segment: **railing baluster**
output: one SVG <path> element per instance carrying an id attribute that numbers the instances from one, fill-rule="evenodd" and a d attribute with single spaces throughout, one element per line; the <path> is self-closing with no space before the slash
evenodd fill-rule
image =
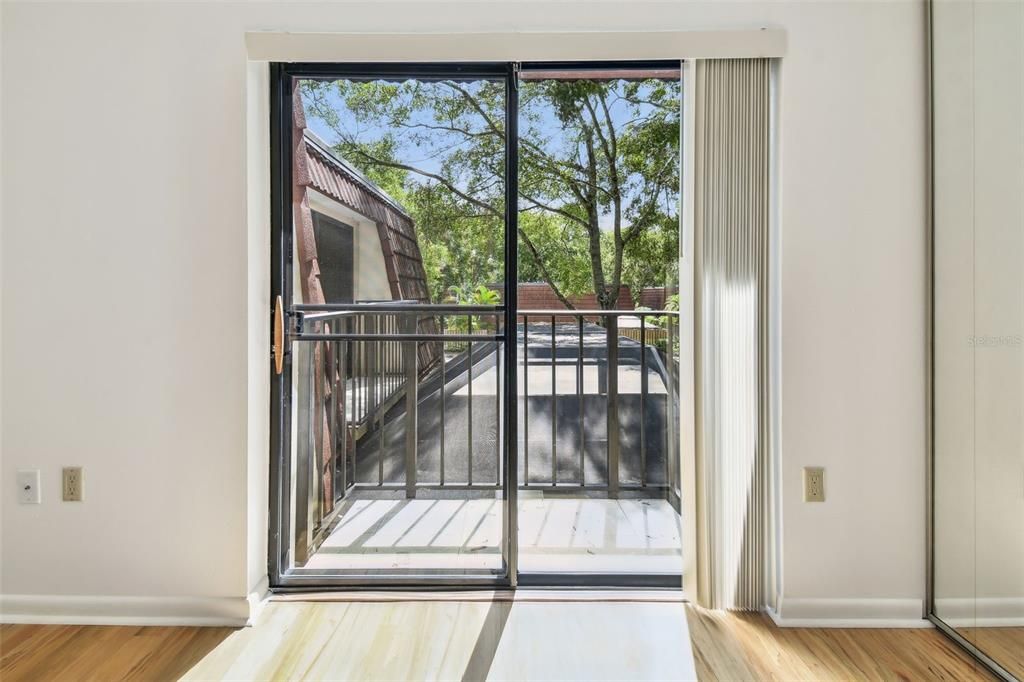
<path id="1" fill-rule="evenodd" d="M 530 483 L 529 478 L 529 391 L 528 387 L 529 379 L 528 331 L 528 318 L 524 314 L 523 319 L 523 378 L 523 407 L 524 411 L 523 428 L 524 436 L 523 440 L 524 466 L 523 487 L 529 487 Z"/>
<path id="2" fill-rule="evenodd" d="M 323 515 L 322 466 L 324 441 L 323 437 L 325 397 L 323 390 L 323 377 L 322 372 L 325 364 L 322 343 L 318 341 L 313 343 L 313 360 L 311 368 L 311 376 L 310 389 L 314 407 L 311 413 L 313 421 L 312 428 L 313 437 L 312 458 L 310 470 L 312 474 L 311 492 L 311 506 L 314 511 L 313 518 L 310 528 L 315 529 Z"/>
<path id="3" fill-rule="evenodd" d="M 669 315 L 667 319 L 667 347 L 666 360 L 667 386 L 667 427 L 666 431 L 667 449 L 665 460 L 665 468 L 666 482 L 670 491 L 674 489 L 675 484 L 673 480 L 674 466 L 670 466 L 670 462 L 677 462 L 678 450 L 676 443 L 676 425 L 675 392 L 673 372 L 674 348 L 674 337 L 673 316 Z"/>
<path id="4" fill-rule="evenodd" d="M 446 420 L 446 388 L 447 384 L 446 375 L 445 348 L 445 343 L 442 339 L 441 344 L 441 364 L 440 373 L 441 377 L 440 394 L 440 457 L 439 461 L 440 471 L 440 486 L 445 486 L 445 442 Z M 439 323 L 440 334 L 445 334 L 445 319 L 443 315 L 439 316 L 440 325 Z"/>
<path id="5" fill-rule="evenodd" d="M 360 394 L 361 406 L 360 415 L 365 419 L 369 414 L 367 379 L 368 351 L 368 342 L 361 342 L 360 365 L 360 377 L 361 387 Z M 367 334 L 367 316 L 361 314 L 360 318 L 362 333 Z"/>
<path id="6" fill-rule="evenodd" d="M 384 480 L 384 464 L 385 448 L 386 426 L 386 422 L 382 417 L 377 426 L 378 448 L 378 487 L 383 486 Z M 368 420 L 370 426 L 372 426 L 374 420 Z"/>
<path id="7" fill-rule="evenodd" d="M 358 362 L 359 370 L 355 377 L 358 387 L 358 397 L 357 410 L 358 420 L 362 422 L 362 364 L 367 353 L 367 343 L 359 343 L 359 353 Z M 361 324 L 365 322 L 361 315 L 359 315 L 358 322 L 359 334 L 366 334 L 366 330 Z"/>
<path id="8" fill-rule="evenodd" d="M 370 345 L 370 358 L 368 362 L 367 373 L 370 380 L 368 384 L 370 391 L 370 410 L 374 417 L 375 422 L 380 416 L 380 401 L 377 391 L 377 375 L 378 353 L 380 349 L 380 342 L 377 341 Z M 380 333 L 380 315 L 372 315 L 370 327 L 375 335 Z"/>
<path id="9" fill-rule="evenodd" d="M 647 456 L 645 432 L 646 428 L 646 398 L 648 390 L 648 383 L 645 340 L 646 324 L 646 316 L 641 312 L 640 317 L 640 355 L 641 377 L 640 400 L 640 449 L 641 471 L 641 487 L 647 487 Z"/>
<path id="10" fill-rule="evenodd" d="M 467 434 L 468 447 L 467 464 L 467 482 L 470 487 L 473 483 L 473 440 L 472 436 L 473 422 L 473 342 L 468 340 L 467 344 L 468 374 L 468 380 L 467 387 L 468 391 Z M 473 334 L 472 315 L 467 315 L 467 334 Z"/>
<path id="11" fill-rule="evenodd" d="M 339 402 L 337 372 L 338 342 L 327 342 L 324 347 L 329 350 L 327 368 L 328 379 L 327 384 L 330 388 L 329 438 L 330 450 L 330 455 L 328 471 L 332 488 L 331 496 L 327 501 L 327 506 L 333 507 L 334 500 L 337 496 L 337 490 L 333 489 L 337 486 L 338 446 L 338 435 L 337 417 Z M 324 325 L 327 333 L 331 333 L 332 325 Z"/>
<path id="12" fill-rule="evenodd" d="M 371 382 L 372 376 L 372 342 L 367 340 L 364 344 L 363 376 L 364 378 L 364 397 L 365 413 L 369 421 L 375 421 L 375 415 L 373 414 L 371 402 L 372 394 Z M 365 328 L 368 334 L 373 332 L 372 316 L 368 315 L 365 320 Z"/>
<path id="13" fill-rule="evenodd" d="M 405 446 L 405 478 L 406 498 L 411 499 L 415 498 L 417 478 L 418 412 L 418 345 L 417 341 L 406 341 L 405 346 L 406 401 Z M 409 326 L 409 333 L 415 333 L 417 325 L 416 318 L 412 315 L 412 320 Z"/>
<path id="14" fill-rule="evenodd" d="M 349 359 L 352 367 L 351 396 L 351 400 L 346 407 L 346 415 L 351 409 L 351 421 L 354 431 L 358 426 L 358 415 L 356 410 L 357 400 L 356 386 L 357 382 L 356 373 L 356 357 L 358 353 L 358 345 L 354 342 L 344 342 L 349 346 L 346 350 L 351 350 L 351 355 Z M 358 449 L 353 443 L 352 471 L 353 470 L 352 480 L 354 485 L 358 480 L 357 461 L 357 455 Z M 354 333 L 356 328 L 356 320 L 351 318 L 345 322 L 346 332 Z"/>
<path id="15" fill-rule="evenodd" d="M 301 469 L 305 497 L 304 522 L 305 536 L 304 540 L 307 550 L 311 549 L 310 542 L 315 526 L 314 512 L 315 506 L 315 485 L 316 477 L 315 473 L 316 451 L 316 430 L 317 416 L 315 395 L 316 377 L 316 342 L 309 344 L 307 368 L 307 382 L 306 389 L 308 394 L 307 407 L 307 416 L 308 420 L 307 429 L 307 457 Z"/>
<path id="16" fill-rule="evenodd" d="M 495 402 L 496 412 L 495 451 L 496 473 L 495 477 L 496 485 L 500 485 L 501 481 L 501 437 L 502 433 L 501 428 L 502 423 L 501 396 L 501 361 L 502 349 L 499 343 L 495 342 Z M 494 324 L 495 332 L 499 330 L 499 317 L 495 316 Z"/>
<path id="17" fill-rule="evenodd" d="M 607 360 L 607 455 L 608 479 L 608 494 L 610 498 L 617 498 L 619 493 L 619 466 L 620 452 L 619 429 L 618 388 L 618 321 L 616 316 L 610 314 L 606 316 Z"/>
<path id="18" fill-rule="evenodd" d="M 552 440 L 551 445 L 551 484 L 553 487 L 557 485 L 557 418 L 556 389 L 557 383 L 556 374 L 557 368 L 556 359 L 557 355 L 556 344 L 556 318 L 553 314 L 551 317 L 551 436 Z"/>
<path id="19" fill-rule="evenodd" d="M 583 364 L 584 342 L 584 319 L 581 314 L 578 318 L 578 334 L 579 342 L 577 358 L 577 383 L 576 387 L 579 425 L 579 454 L 580 460 L 579 467 L 579 479 L 581 488 L 585 485 L 585 439 L 584 410 L 584 383 Z"/>
<path id="20" fill-rule="evenodd" d="M 377 424 L 378 438 L 378 485 L 382 487 L 384 478 L 384 469 L 385 447 L 384 435 L 385 425 L 385 416 L 376 401 L 374 401 L 372 416 L 370 422 Z M 374 333 L 378 333 L 380 320 L 375 314 L 372 318 L 372 328 Z M 371 348 L 376 348 L 375 342 Z M 374 390 L 371 386 L 369 390 Z"/>
<path id="21" fill-rule="evenodd" d="M 375 342 L 375 361 L 374 365 L 375 375 L 375 393 L 376 397 L 375 402 L 377 410 L 382 411 L 386 400 L 388 396 L 386 381 L 386 362 L 387 342 L 383 340 Z M 375 316 L 375 328 L 381 334 L 386 333 L 387 320 L 379 314 Z"/>
<path id="22" fill-rule="evenodd" d="M 348 453 L 348 426 L 346 398 L 347 382 L 347 372 L 346 368 L 347 346 L 348 342 L 342 340 L 338 345 L 339 393 L 341 400 L 341 424 L 340 441 L 341 453 L 340 457 L 341 463 L 341 472 L 339 485 L 342 497 L 347 493 L 348 483 L 347 473 Z"/>

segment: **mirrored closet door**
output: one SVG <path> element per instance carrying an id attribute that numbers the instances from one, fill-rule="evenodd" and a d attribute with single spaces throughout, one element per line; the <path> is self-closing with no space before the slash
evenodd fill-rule
<path id="1" fill-rule="evenodd" d="M 935 622 L 1006 679 L 1024 679 L 1024 3 L 982 1 L 935 2 L 931 4 L 933 128 L 933 458 L 931 614 Z"/>

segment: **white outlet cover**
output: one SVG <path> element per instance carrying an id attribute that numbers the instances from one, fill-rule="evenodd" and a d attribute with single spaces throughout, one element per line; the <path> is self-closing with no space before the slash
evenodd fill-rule
<path id="1" fill-rule="evenodd" d="M 41 504 L 40 475 L 40 470 L 18 470 L 17 475 L 18 497 L 20 504 Z"/>

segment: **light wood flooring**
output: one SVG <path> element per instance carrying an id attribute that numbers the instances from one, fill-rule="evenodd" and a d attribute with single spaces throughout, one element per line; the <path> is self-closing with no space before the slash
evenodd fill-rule
<path id="1" fill-rule="evenodd" d="M 176 680 L 226 640 L 236 630 L 231 628 L 90 626 L 53 625 L 0 625 L 0 679 L 4 682 L 26 681 L 91 680 L 101 681 L 130 680 Z"/>
<path id="2" fill-rule="evenodd" d="M 1011 674 L 1020 679 L 1024 679 L 1024 626 L 1012 627 L 957 628 L 960 634 L 969 641 L 996 660 Z"/>
<path id="3" fill-rule="evenodd" d="M 428 599 L 420 601 L 283 601 L 270 603 L 255 628 L 223 628 L 0 625 L 0 678 L 5 682 L 35 680 L 312 679 L 396 680 L 415 679 L 608 679 L 800 680 L 992 680 L 934 630 L 778 629 L 763 615 L 711 612 L 683 605 L 670 596 L 627 601 L 599 596 L 569 602 L 550 597 L 488 600 Z"/>
<path id="4" fill-rule="evenodd" d="M 761 614 L 715 612 L 687 606 L 687 617 L 699 680 L 813 680 L 818 681 L 861 680 L 992 680 L 996 679 L 934 629 L 839 629 L 777 628 L 768 616 Z"/>

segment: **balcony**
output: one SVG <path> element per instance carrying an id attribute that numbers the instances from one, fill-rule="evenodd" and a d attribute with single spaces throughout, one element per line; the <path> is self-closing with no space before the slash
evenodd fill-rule
<path id="1" fill-rule="evenodd" d="M 505 515 L 504 390 L 502 308 L 383 304 L 340 310 L 338 306 L 301 306 L 294 355 L 296 548 L 296 570 L 322 575 L 457 574 L 501 570 Z M 512 515 L 517 529 L 519 571 L 540 573 L 679 574 L 681 567 L 679 524 L 679 473 L 669 452 L 677 452 L 677 366 L 666 349 L 674 348 L 678 319 L 672 311 L 611 311 L 519 310 L 515 335 L 518 385 L 518 503 Z"/>

